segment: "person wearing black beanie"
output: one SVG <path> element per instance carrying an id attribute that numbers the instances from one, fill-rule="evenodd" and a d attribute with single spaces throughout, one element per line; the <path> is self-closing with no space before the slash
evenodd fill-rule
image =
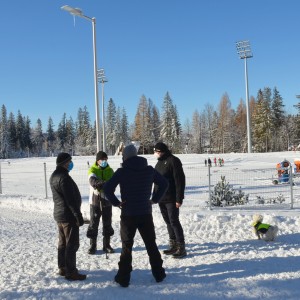
<path id="1" fill-rule="evenodd" d="M 60 153 L 59 153 L 56 160 L 56 164 L 57 166 L 62 165 L 63 165 L 68 162 L 72 160 L 72 159 L 71 155 L 67 153 L 62 152 Z"/>
<path id="2" fill-rule="evenodd" d="M 169 237 L 169 248 L 163 251 L 164 254 L 171 255 L 175 258 L 181 258 L 187 255 L 185 248 L 185 242 L 183 229 L 179 219 L 179 209 L 183 203 L 185 186 L 185 176 L 180 159 L 172 154 L 167 145 L 162 142 L 158 142 L 154 147 L 154 154 L 158 161 L 155 167 L 156 170 L 167 179 L 169 183 L 169 187 L 167 192 L 159 205 L 162 216 L 167 226 Z M 155 192 L 157 187 L 153 188 Z"/>
<path id="3" fill-rule="evenodd" d="M 54 213 L 53 211 L 54 218 L 57 223 L 59 236 L 58 243 L 58 267 L 59 269 L 58 274 L 69 280 L 86 280 L 86 275 L 79 273 L 76 266 L 76 253 L 79 248 L 79 227 L 83 225 L 84 222 L 81 211 L 81 195 L 77 185 L 69 174 L 69 172 L 73 165 L 71 155 L 63 152 L 58 154 L 56 161 L 56 169 L 52 174 L 49 181 L 53 196 L 54 208 Z"/>

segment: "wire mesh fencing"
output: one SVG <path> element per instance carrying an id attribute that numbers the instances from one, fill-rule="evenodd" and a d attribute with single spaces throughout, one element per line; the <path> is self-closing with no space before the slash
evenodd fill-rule
<path id="1" fill-rule="evenodd" d="M 255 165 L 246 167 L 231 165 L 206 167 L 200 159 L 195 155 L 182 155 L 180 158 L 182 162 L 186 178 L 186 184 L 184 204 L 188 207 L 192 206 L 213 209 L 218 209 L 210 201 L 212 196 L 216 193 L 216 186 L 223 180 L 235 195 L 239 195 L 244 194 L 248 200 L 243 207 L 264 206 L 272 207 L 293 208 L 300 207 L 300 177 L 292 174 L 292 181 L 280 182 L 275 183 L 278 178 L 278 172 L 275 168 L 259 168 Z M 46 158 L 32 158 L 24 159 L 2 160 L 0 164 L 0 193 L 7 195 L 24 195 L 45 198 L 52 198 L 52 195 L 49 183 L 49 179 L 56 166 L 54 157 Z M 91 165 L 95 162 L 93 157 L 81 157 L 73 156 L 74 167 L 70 174 L 77 184 L 81 193 L 83 199 L 88 199 L 89 193 L 88 170 Z M 115 170 L 120 167 L 122 160 L 120 156 L 109 156 L 109 164 Z M 154 166 L 156 162 L 155 158 L 151 155 L 145 156 L 148 160 L 148 164 Z M 223 202 L 221 206 L 231 205 Z M 117 188 L 116 193 L 120 193 Z"/>

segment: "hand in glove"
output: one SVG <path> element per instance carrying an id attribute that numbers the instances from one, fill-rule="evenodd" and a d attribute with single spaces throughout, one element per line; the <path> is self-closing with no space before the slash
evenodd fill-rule
<path id="1" fill-rule="evenodd" d="M 118 206 L 121 210 L 123 206 L 126 202 L 127 201 L 125 201 L 121 202 L 120 202 Z"/>
<path id="2" fill-rule="evenodd" d="M 79 227 L 83 225 L 84 223 L 84 221 L 81 213 L 75 215 L 76 221 L 76 225 Z"/>

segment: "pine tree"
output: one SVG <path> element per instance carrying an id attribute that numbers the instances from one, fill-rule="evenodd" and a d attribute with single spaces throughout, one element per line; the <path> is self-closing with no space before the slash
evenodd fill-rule
<path id="1" fill-rule="evenodd" d="M 116 106 L 112 98 L 109 99 L 106 112 L 106 145 L 108 150 L 108 154 L 114 154 L 116 149 L 115 139 L 115 135 L 116 117 Z"/>
<path id="2" fill-rule="evenodd" d="M 255 143 L 255 147 L 256 151 L 261 152 L 265 151 L 266 153 L 269 149 L 269 142 L 271 133 L 272 125 L 272 120 L 270 103 L 271 99 L 268 87 L 263 90 L 265 91 L 259 90 L 257 97 L 257 102 L 255 107 L 255 111 L 253 114 L 253 139 Z"/>
<path id="3" fill-rule="evenodd" d="M 271 146 L 271 136 L 273 129 L 273 121 L 271 107 L 272 100 L 271 97 L 271 90 L 269 87 L 265 87 L 263 91 L 264 106 L 265 116 L 265 128 L 266 126 L 265 141 L 266 145 L 265 146 L 265 151 L 267 152 L 270 150 Z"/>
<path id="4" fill-rule="evenodd" d="M 171 98 L 170 97 L 168 92 L 167 92 L 164 98 L 162 109 L 161 122 L 160 139 L 170 146 L 172 149 L 172 121 L 173 103 Z"/>
<path id="5" fill-rule="evenodd" d="M 182 131 L 181 124 L 179 118 L 179 116 L 176 105 L 173 105 L 172 110 L 172 137 L 173 139 L 171 144 L 173 149 L 176 153 L 182 153 L 183 146 L 181 142 Z"/>
<path id="6" fill-rule="evenodd" d="M 217 132 L 219 149 L 224 153 L 228 151 L 231 151 L 232 147 L 231 143 L 232 141 L 230 134 L 231 123 L 232 117 L 231 103 L 228 95 L 225 93 L 222 98 L 219 105 L 218 124 L 218 130 Z"/>
<path id="7" fill-rule="evenodd" d="M 162 109 L 161 122 L 160 139 L 166 143 L 174 152 L 180 151 L 182 150 L 180 136 L 181 138 L 181 132 L 182 132 L 178 114 L 176 106 L 173 105 L 173 102 L 168 92 L 167 92 L 164 98 Z"/>
<path id="8" fill-rule="evenodd" d="M 192 126 L 188 117 L 184 123 L 183 128 L 182 138 L 185 142 L 184 149 L 184 154 L 193 153 L 193 139 L 192 130 Z"/>
<path id="9" fill-rule="evenodd" d="M 122 109 L 121 124 L 121 132 L 120 137 L 121 143 L 122 141 L 125 146 L 129 141 L 128 128 L 129 128 L 128 119 L 125 108 Z"/>
<path id="10" fill-rule="evenodd" d="M 205 128 L 207 129 L 206 138 L 206 145 L 209 150 L 210 151 L 216 147 L 215 138 L 217 124 L 217 120 L 214 118 L 215 114 L 215 112 L 213 106 L 209 104 L 207 104 L 206 103 L 205 108 L 203 113 L 205 122 Z"/>
<path id="11" fill-rule="evenodd" d="M 85 108 L 79 108 L 77 115 L 76 125 L 74 131 L 72 134 L 75 141 L 76 148 L 70 145 L 74 152 L 75 151 L 83 155 L 86 154 L 95 153 L 96 148 L 95 143 L 94 134 L 94 130 L 91 125 L 90 120 L 90 115 L 88 111 L 86 106 L 83 107 Z"/>
<path id="12" fill-rule="evenodd" d="M 192 153 L 201 153 L 202 147 L 202 132 L 200 116 L 199 112 L 196 110 L 193 115 L 192 122 L 191 137 L 192 137 L 191 141 L 191 145 Z"/>
<path id="13" fill-rule="evenodd" d="M 74 123 L 72 117 L 68 117 L 70 118 L 66 121 L 66 140 L 65 147 L 67 150 L 71 155 L 74 155 L 75 151 L 75 143 L 76 131 Z"/>
<path id="14" fill-rule="evenodd" d="M 42 156 L 43 154 L 43 148 L 45 139 L 42 130 L 42 123 L 40 119 L 38 118 L 36 125 L 32 132 L 32 142 L 33 144 L 34 154 L 38 156 Z"/>
<path id="15" fill-rule="evenodd" d="M 17 144 L 17 138 L 16 125 L 15 118 L 13 113 L 10 113 L 9 116 L 8 121 L 8 125 L 7 127 L 9 139 L 9 144 L 8 157 L 14 157 L 16 156 Z"/>
<path id="16" fill-rule="evenodd" d="M 2 105 L 1 109 L 0 124 L 0 158 L 6 158 L 8 157 L 9 145 L 8 125 L 7 115 L 7 111 L 5 105 Z"/>
<path id="17" fill-rule="evenodd" d="M 274 151 L 278 151 L 282 150 L 281 144 L 281 140 L 282 132 L 283 128 L 282 127 L 285 121 L 285 116 L 284 109 L 283 100 L 276 87 L 273 90 L 272 104 L 271 105 L 273 129 L 272 138 L 272 143 L 273 145 L 272 150 Z"/>
<path id="18" fill-rule="evenodd" d="M 25 143 L 24 139 L 25 133 L 25 124 L 24 119 L 20 111 L 19 109 L 16 122 L 16 131 L 17 145 L 16 150 L 18 153 L 17 155 L 22 157 L 23 155 L 23 151 L 25 151 Z"/>
<path id="19" fill-rule="evenodd" d="M 48 120 L 47 133 L 47 142 L 46 149 L 48 152 L 50 156 L 52 156 L 54 152 L 55 146 L 55 142 L 56 138 L 55 137 L 54 126 L 53 121 L 51 117 L 50 116 Z"/>
<path id="20" fill-rule="evenodd" d="M 140 142 L 141 150 L 144 155 L 145 153 L 145 149 L 147 148 L 148 138 L 148 134 L 147 130 L 149 130 L 149 125 L 150 121 L 149 117 L 148 102 L 145 95 L 142 95 L 140 99 L 136 115 L 135 116 L 135 126 L 133 135 L 133 139 Z"/>
<path id="21" fill-rule="evenodd" d="M 152 129 L 154 144 L 159 140 L 160 134 L 161 121 L 160 120 L 160 114 L 158 108 L 154 105 L 153 104 L 152 111 L 152 116 L 151 121 L 152 125 Z"/>
<path id="22" fill-rule="evenodd" d="M 233 125 L 234 130 L 233 134 L 234 138 L 234 151 L 239 152 L 246 152 L 247 146 L 247 115 L 246 106 L 242 99 L 241 99 L 236 111 L 234 121 L 234 127 Z"/>
<path id="23" fill-rule="evenodd" d="M 24 117 L 25 128 L 24 133 L 23 139 L 25 148 L 27 152 L 27 157 L 29 157 L 33 147 L 32 139 L 31 126 L 30 127 L 31 122 L 28 116 L 26 118 Z"/>
<path id="24" fill-rule="evenodd" d="M 60 151 L 66 151 L 66 148 L 65 148 L 67 141 L 67 131 L 66 124 L 67 122 L 66 117 L 66 113 L 64 113 L 61 121 L 58 126 L 57 135 L 57 140 L 58 144 L 57 144 L 59 152 Z"/>

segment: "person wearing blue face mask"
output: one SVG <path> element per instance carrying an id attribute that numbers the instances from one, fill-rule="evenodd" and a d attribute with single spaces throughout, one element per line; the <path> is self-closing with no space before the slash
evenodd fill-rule
<path id="1" fill-rule="evenodd" d="M 87 232 L 87 236 L 90 240 L 90 247 L 88 251 L 89 254 L 95 254 L 97 249 L 97 245 L 98 229 L 100 221 L 102 215 L 102 220 L 103 228 L 102 226 L 103 244 L 103 251 L 107 253 L 114 253 L 114 249 L 110 246 L 110 239 L 114 232 L 112 225 L 112 206 L 110 202 L 106 200 L 104 195 L 103 188 L 104 183 L 110 179 L 113 176 L 114 172 L 107 162 L 108 158 L 107 154 L 103 151 L 99 151 L 96 156 L 96 161 L 90 168 L 88 172 L 90 188 L 89 202 L 90 204 L 90 223 Z"/>
<path id="2" fill-rule="evenodd" d="M 84 222 L 81 211 L 81 205 L 82 201 L 80 192 L 77 185 L 69 174 L 73 167 L 72 157 L 67 153 L 62 152 L 58 154 L 56 161 L 56 168 L 49 180 L 53 196 L 54 208 L 53 214 L 58 228 L 58 245 L 57 249 L 58 253 L 58 267 L 59 269 L 58 274 L 69 280 L 85 280 L 87 276 L 79 273 L 76 267 L 76 253 L 79 248 L 79 227 L 83 225 Z"/>

